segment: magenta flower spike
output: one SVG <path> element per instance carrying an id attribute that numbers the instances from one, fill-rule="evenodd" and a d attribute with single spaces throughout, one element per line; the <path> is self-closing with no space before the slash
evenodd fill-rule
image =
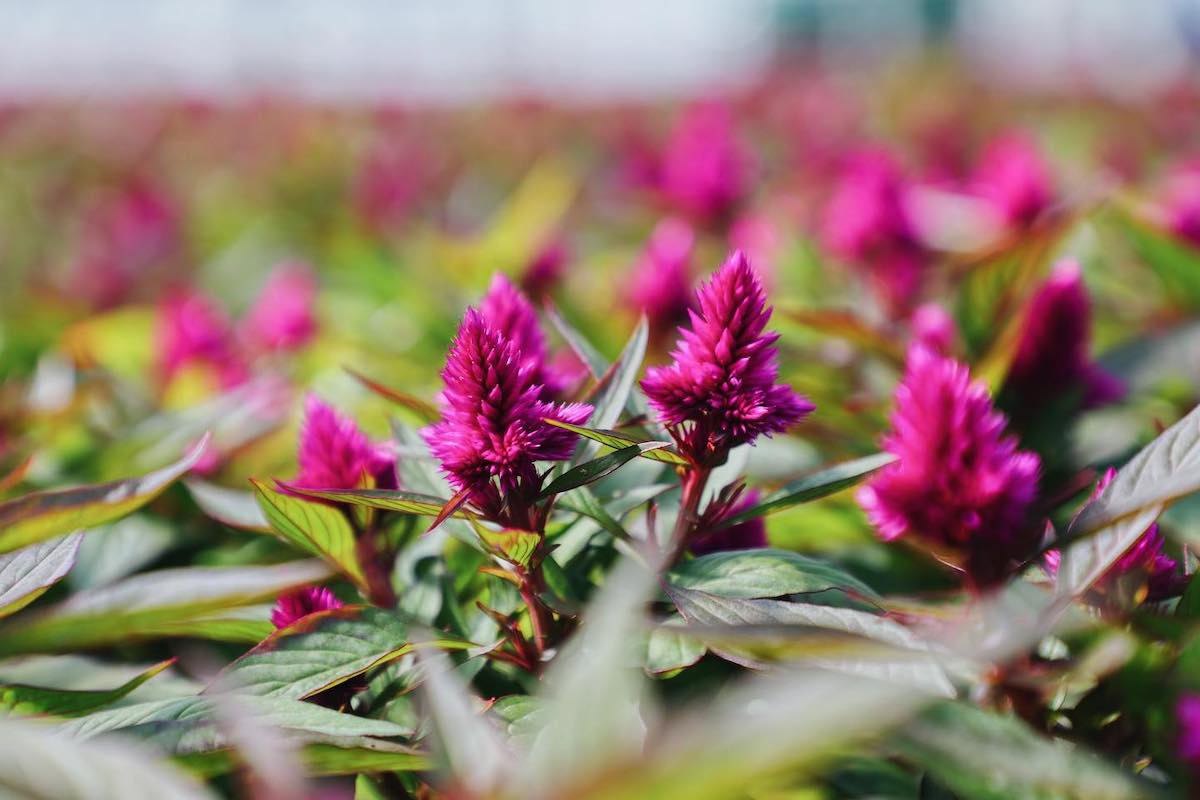
<path id="1" fill-rule="evenodd" d="M 290 592 L 279 597 L 271 615 L 271 621 L 276 629 L 282 629 L 311 614 L 323 611 L 340 608 L 344 605 L 327 587 L 305 587 Z"/>
<path id="2" fill-rule="evenodd" d="M 1054 196 L 1053 180 L 1048 166 L 1035 144 L 1029 137 L 1019 133 L 1008 133 L 995 138 L 985 147 L 973 176 L 974 194 L 989 204 L 1003 223 L 1010 227 L 1023 227 L 1032 224 L 1050 205 Z"/>
<path id="3" fill-rule="evenodd" d="M 528 367 L 534 383 L 541 385 L 543 400 L 557 400 L 576 381 L 577 375 L 557 369 L 550 357 L 548 346 L 533 307 L 527 298 L 501 273 L 494 276 L 489 290 L 480 303 L 479 312 L 485 324 L 511 340 L 525 367 Z"/>
<path id="4" fill-rule="evenodd" d="M 452 485 L 459 491 L 466 490 L 470 502 L 493 521 L 535 531 L 538 527 L 531 515 L 542 481 L 535 462 L 570 459 L 577 435 L 545 423 L 546 417 L 580 425 L 590 417 L 591 407 L 584 404 L 554 404 L 543 399 L 543 386 L 537 382 L 536 364 L 518 349 L 520 337 L 491 326 L 481 310 L 468 310 L 450 349 L 442 375 L 445 387 L 441 397 L 443 419 L 422 432 L 433 454 L 439 459 Z"/>
<path id="5" fill-rule="evenodd" d="M 1175 714 L 1178 733 L 1176 744 L 1176 752 L 1181 759 L 1195 765 L 1200 764 L 1200 694 L 1194 693 L 1185 693 L 1179 697 L 1175 707 Z"/>
<path id="6" fill-rule="evenodd" d="M 313 309 L 317 286 L 312 273 L 304 264 L 288 263 L 276 268 L 269 277 L 257 301 L 243 323 L 244 334 L 250 345 L 259 350 L 293 350 L 308 344 L 317 329 Z"/>
<path id="7" fill-rule="evenodd" d="M 1028 309 L 1021 338 L 1004 387 L 1006 394 L 1012 392 L 1011 409 L 1014 417 L 1024 418 L 1049 401 L 1066 392 L 1078 392 L 1079 408 L 1093 408 L 1119 400 L 1126 391 L 1121 381 L 1090 361 L 1088 353 L 1091 323 L 1091 305 L 1079 266 L 1075 261 L 1064 261 L 1057 265 L 1049 279 L 1038 288 Z"/>
<path id="8" fill-rule="evenodd" d="M 658 176 L 663 194 L 679 210 L 704 223 L 715 223 L 729 218 L 739 202 L 748 192 L 752 165 L 750 156 L 737 138 L 732 111 L 723 103 L 699 103 L 687 110 L 673 131 L 664 153 Z"/>
<path id="9" fill-rule="evenodd" d="M 722 462 L 731 448 L 754 441 L 760 436 L 783 432 L 800 421 L 814 409 L 813 404 L 786 385 L 777 384 L 778 370 L 776 343 L 778 334 L 764 332 L 771 314 L 760 280 L 741 251 L 735 251 L 715 275 L 696 292 L 696 311 L 690 311 L 691 329 L 681 329 L 671 365 L 649 369 L 641 385 L 660 419 L 670 429 L 682 453 L 698 466 L 711 467 Z"/>
<path id="10" fill-rule="evenodd" d="M 1111 591 L 1128 578 L 1133 578 L 1142 582 L 1146 590 L 1143 600 L 1147 602 L 1157 602 L 1179 595 L 1186 586 L 1186 578 L 1178 573 L 1177 562 L 1164 552 L 1165 538 L 1156 522 L 1150 525 L 1141 536 L 1095 583 L 1095 587 L 1103 592 Z M 1054 550 L 1045 553 L 1044 566 L 1050 575 L 1056 575 L 1061 559 L 1060 551 Z M 1116 470 L 1110 467 L 1099 480 L 1091 496 L 1096 499 L 1116 476 Z"/>
<path id="11" fill-rule="evenodd" d="M 180 291 L 167 295 L 158 308 L 158 362 L 163 379 L 169 382 L 181 369 L 192 364 L 201 364 L 214 370 L 223 388 L 231 388 L 247 379 L 247 372 L 235 349 L 231 322 L 221 309 L 207 297 L 195 291 Z"/>
<path id="12" fill-rule="evenodd" d="M 644 250 L 633 268 L 627 299 L 631 306 L 645 314 L 656 341 L 687 321 L 694 297 L 689 272 L 689 265 L 696 238 L 691 227 L 681 220 L 669 217 L 656 225 Z"/>
<path id="13" fill-rule="evenodd" d="M 397 489 L 394 466 L 395 457 L 384 448 L 371 442 L 353 420 L 311 393 L 305 400 L 305 416 L 300 430 L 298 454 L 299 474 L 291 484 L 297 488 L 334 490 L 360 488 L 370 481 L 374 488 Z"/>
<path id="14" fill-rule="evenodd" d="M 698 556 L 716 552 L 747 549 L 764 548 L 769 544 L 764 518 L 756 517 L 744 522 L 711 531 L 700 530 L 692 539 L 688 548 L 692 554 Z M 759 492 L 751 490 L 744 493 L 740 499 L 730 507 L 723 517 L 727 519 L 753 507 L 759 501 Z"/>
<path id="15" fill-rule="evenodd" d="M 920 344 L 937 353 L 944 355 L 953 354 L 958 333 L 955 321 L 945 309 L 934 303 L 926 303 L 917 308 L 912 315 L 911 322 L 913 341 Z"/>
<path id="16" fill-rule="evenodd" d="M 967 367 L 918 344 L 909 349 L 905 375 L 896 390 L 891 432 L 883 441 L 884 449 L 899 459 L 878 472 L 858 493 L 856 497 L 884 541 L 915 535 L 939 550 L 959 555 L 973 587 L 993 586 L 1007 575 L 1012 562 L 1026 558 L 1037 541 L 1039 529 L 1027 519 L 1038 488 L 1040 461 L 1037 455 L 1017 449 L 1017 439 L 1005 433 L 1006 418 L 994 409 L 984 383 L 971 381 Z"/>
<path id="17" fill-rule="evenodd" d="M 525 267 L 520 280 L 521 289 L 528 296 L 538 300 L 546 297 L 560 284 L 568 262 L 570 254 L 566 244 L 562 239 L 555 237 L 537 251 Z"/>
<path id="18" fill-rule="evenodd" d="M 1176 167 L 1168 177 L 1164 201 L 1159 213 L 1163 225 L 1174 234 L 1194 246 L 1200 247 L 1200 161 L 1192 161 Z"/>

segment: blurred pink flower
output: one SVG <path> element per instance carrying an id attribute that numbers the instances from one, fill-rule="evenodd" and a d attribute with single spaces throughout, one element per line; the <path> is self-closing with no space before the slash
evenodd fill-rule
<path id="1" fill-rule="evenodd" d="M 526 266 L 520 280 L 521 289 L 534 300 L 539 300 L 549 295 L 561 281 L 568 261 L 569 252 L 562 239 L 555 237 L 538 250 Z"/>
<path id="2" fill-rule="evenodd" d="M 393 138 L 369 151 L 361 163 L 352 188 L 354 207 L 367 226 L 378 233 L 398 228 L 408 222 L 414 210 L 431 183 L 436 166 L 431 153 L 416 141 Z"/>
<path id="3" fill-rule="evenodd" d="M 1200 160 L 1180 164 L 1168 176 L 1165 195 L 1160 213 L 1164 226 L 1174 234 L 1195 246 L 1200 247 Z"/>
<path id="4" fill-rule="evenodd" d="M 243 333 L 249 345 L 256 350 L 292 350 L 302 347 L 310 341 L 316 330 L 313 308 L 317 289 L 315 278 L 305 265 L 293 262 L 281 265 L 271 273 L 256 302 L 241 325 Z"/>
<path id="5" fill-rule="evenodd" d="M 693 105 L 685 111 L 673 130 L 663 153 L 659 176 L 661 192 L 675 207 L 704 223 L 713 224 L 730 219 L 738 204 L 750 191 L 752 164 L 751 155 L 737 138 L 732 110 L 725 103 L 707 102 Z"/>
<path id="6" fill-rule="evenodd" d="M 298 454 L 299 474 L 291 484 L 297 487 L 312 489 L 350 489 L 362 487 L 369 478 L 375 488 L 395 489 L 396 485 L 393 455 L 384 447 L 372 443 L 353 420 L 311 393 L 305 400 L 305 416 L 300 430 Z"/>
<path id="7" fill-rule="evenodd" d="M 1031 225 L 1054 200 L 1054 186 L 1050 169 L 1033 140 L 1020 132 L 1010 132 L 996 137 L 987 144 L 974 171 L 971 182 L 974 194 L 988 203 L 1005 225 L 1016 228 Z"/>
<path id="8" fill-rule="evenodd" d="M 1175 714 L 1178 733 L 1176 751 L 1180 758 L 1193 764 L 1200 764 L 1200 694 L 1188 692 L 1182 695 L 1178 700 L 1175 707 Z"/>
<path id="9" fill-rule="evenodd" d="M 659 222 L 633 268 L 626 300 L 633 307 L 646 315 L 655 341 L 668 335 L 678 326 L 687 322 L 689 309 L 692 305 L 693 297 L 689 268 L 695 237 L 691 227 L 681 220 L 670 217 Z"/>
<path id="10" fill-rule="evenodd" d="M 340 608 L 344 605 L 327 587 L 305 587 L 280 596 L 271 614 L 271 621 L 276 629 L 283 629 L 309 615 L 319 612 Z"/>
<path id="11" fill-rule="evenodd" d="M 993 585 L 1003 579 L 1012 563 L 1028 556 L 1037 539 L 1038 529 L 1027 519 L 1037 492 L 1040 461 L 1036 454 L 1017 450 L 1017 439 L 1004 433 L 1006 419 L 994 409 L 983 382 L 972 382 L 966 366 L 917 344 L 910 348 L 905 375 L 896 390 L 891 432 L 883 440 L 884 449 L 899 459 L 881 470 L 858 491 L 857 499 L 884 540 L 915 534 L 937 546 L 962 554 L 968 577 L 976 588 Z"/>
<path id="12" fill-rule="evenodd" d="M 760 280 L 741 251 L 735 251 L 707 283 L 702 284 L 696 293 L 696 311 L 690 311 L 691 329 L 682 329 L 669 366 L 649 368 L 641 385 L 661 421 L 670 428 L 683 454 L 697 464 L 711 466 L 721 463 L 731 448 L 755 441 L 759 436 L 781 433 L 799 422 L 814 409 L 813 404 L 786 385 L 776 383 L 778 377 L 777 334 L 764 332 L 771 314 Z"/>
<path id="13" fill-rule="evenodd" d="M 912 315 L 911 322 L 913 341 L 941 355 L 951 355 L 954 351 L 958 333 L 955 321 L 946 310 L 936 303 L 926 303 L 917 308 Z"/>
<path id="14" fill-rule="evenodd" d="M 194 364 L 201 364 L 215 371 L 222 388 L 230 388 L 243 382 L 249 375 L 236 350 L 231 322 L 222 310 L 209 298 L 193 290 L 169 292 L 158 306 L 158 364 L 165 383 L 185 367 Z"/>

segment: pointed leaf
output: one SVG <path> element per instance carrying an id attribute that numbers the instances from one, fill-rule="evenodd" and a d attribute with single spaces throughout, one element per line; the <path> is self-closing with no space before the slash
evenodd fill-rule
<path id="1" fill-rule="evenodd" d="M 225 487 L 194 478 L 188 478 L 183 482 L 193 499 L 203 512 L 217 521 L 234 528 L 259 532 L 271 532 L 271 526 L 258 503 L 255 492 Z"/>
<path id="2" fill-rule="evenodd" d="M 18 684 L 0 684 L 0 708 L 23 715 L 44 714 L 59 716 L 78 716 L 106 706 L 124 697 L 153 677 L 161 673 L 176 661 L 172 658 L 154 665 L 125 683 L 111 690 L 73 690 Z"/>
<path id="3" fill-rule="evenodd" d="M 124 516 L 151 501 L 198 462 L 207 447 L 206 436 L 178 462 L 141 477 L 63 490 L 34 493 L 0 504 L 0 552 L 7 552 L 79 529 L 97 526 Z"/>
<path id="4" fill-rule="evenodd" d="M 723 522 L 721 527 L 726 527 L 782 510 L 798 504 L 812 501 L 835 493 L 856 484 L 877 470 L 895 461 L 896 457 L 885 452 L 841 464 L 794 481 L 750 508 Z"/>
<path id="5" fill-rule="evenodd" d="M 596 430 L 552 419 L 545 419 L 545 423 L 571 431 L 585 438 L 598 442 L 616 450 L 649 443 L 653 441 L 626 433 L 608 430 Z M 670 442 L 653 442 L 664 446 L 640 453 L 643 458 L 677 466 L 686 466 L 688 463 L 684 457 L 670 447 Z"/>
<path id="6" fill-rule="evenodd" d="M 10 615 L 25 607 L 66 575 L 75 563 L 79 546 L 83 536 L 81 531 L 70 535 L 30 545 L 15 551 L 0 555 L 0 618 Z"/>
<path id="7" fill-rule="evenodd" d="M 448 500 L 439 512 L 434 520 L 426 531 L 428 533 L 439 527 L 442 523 L 459 511 L 466 503 L 470 497 L 471 491 L 469 487 L 464 487 Z"/>
<path id="8" fill-rule="evenodd" d="M 339 743 L 315 742 L 303 746 L 300 753 L 307 775 L 315 777 L 350 775 L 364 772 L 375 773 L 410 771 L 426 771 L 433 765 L 427 754 L 392 742 L 370 739 L 360 739 L 359 741 Z M 177 756 L 174 760 L 190 772 L 207 777 L 216 777 L 230 773 L 243 766 L 237 754 L 227 748 L 211 752 L 193 753 Z"/>
<path id="9" fill-rule="evenodd" d="M 544 498 L 592 483 L 610 474 L 632 459 L 668 446 L 667 442 L 645 442 L 624 447 L 601 457 L 574 467 L 561 474 L 543 489 L 539 497 Z"/>
<path id="10" fill-rule="evenodd" d="M 610 428 L 617 423 L 627 405 L 645 356 L 648 340 L 648 322 L 643 314 L 617 361 L 605 372 L 601 382 L 600 389 L 592 399 L 593 412 L 588 422 L 588 427 L 598 429 Z"/>
<path id="11" fill-rule="evenodd" d="M 679 564 L 668 573 L 668 580 L 673 586 L 734 598 L 766 598 L 838 590 L 847 591 L 874 602 L 882 602 L 881 598 L 866 584 L 840 569 L 820 560 L 789 551 L 765 548 L 711 553 Z"/>
<path id="12" fill-rule="evenodd" d="M 413 412 L 421 419 L 426 422 L 432 422 L 438 420 L 441 415 L 439 409 L 433 404 L 414 395 L 392 388 L 380 383 L 349 367 L 343 366 L 344 370 L 364 386 L 378 395 Z"/>
<path id="13" fill-rule="evenodd" d="M 275 532 L 307 553 L 318 556 L 349 578 L 360 588 L 364 588 L 367 583 L 357 557 L 354 532 L 346 516 L 337 508 L 272 489 L 257 481 L 252 480 L 260 506 Z"/>
<path id="14" fill-rule="evenodd" d="M 444 499 L 419 493 L 397 490 L 368 489 L 354 490 L 312 490 L 288 486 L 289 490 L 306 496 L 353 505 L 425 516 L 437 516 L 448 502 Z M 467 516 L 461 513 L 457 516 Z"/>

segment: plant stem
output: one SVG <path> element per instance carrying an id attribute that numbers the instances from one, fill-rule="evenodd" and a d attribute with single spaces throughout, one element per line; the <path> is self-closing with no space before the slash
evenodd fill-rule
<path id="1" fill-rule="evenodd" d="M 681 503 L 668 546 L 669 560 L 663 566 L 669 566 L 676 561 L 694 532 L 696 524 L 699 520 L 699 507 L 711 470 L 704 467 L 693 467 L 683 477 Z"/>
<path id="2" fill-rule="evenodd" d="M 534 571 L 522 571 L 519 576 L 521 580 L 520 594 L 529 611 L 532 631 L 532 641 L 533 649 L 539 663 L 546 647 L 550 625 L 550 620 L 547 615 L 548 609 L 537 596 L 542 587 L 542 579 L 539 568 Z"/>

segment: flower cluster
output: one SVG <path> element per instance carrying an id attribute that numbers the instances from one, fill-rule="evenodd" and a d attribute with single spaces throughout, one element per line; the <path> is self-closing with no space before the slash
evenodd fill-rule
<path id="1" fill-rule="evenodd" d="M 661 222 L 655 227 L 645 248 L 633 269 L 628 297 L 629 304 L 646 315 L 653 337 L 657 342 L 687 320 L 693 297 L 689 266 L 695 240 L 691 227 L 681 220 L 670 218 Z"/>
<path id="2" fill-rule="evenodd" d="M 993 139 L 985 147 L 972 177 L 973 194 L 988 204 L 1000 222 L 1009 229 L 1025 227 L 1036 221 L 1049 206 L 1054 196 L 1054 187 L 1049 168 L 1032 140 L 1027 136 L 1015 132 L 1004 134 Z"/>
<path id="3" fill-rule="evenodd" d="M 311 614 L 339 608 L 343 605 L 327 587 L 305 587 L 280 596 L 271 614 L 271 621 L 276 629 L 283 629 Z"/>
<path id="4" fill-rule="evenodd" d="M 535 462 L 569 459 L 577 436 L 546 423 L 547 418 L 580 425 L 590 417 L 591 407 L 583 404 L 557 404 L 545 401 L 545 388 L 538 380 L 538 365 L 519 350 L 520 339 L 491 325 L 480 310 L 468 309 L 447 357 L 442 375 L 445 386 L 441 396 L 443 419 L 423 431 L 428 444 L 457 490 L 467 490 L 471 503 L 491 519 L 517 527 L 537 529 L 529 514 L 543 483 Z"/>
<path id="5" fill-rule="evenodd" d="M 917 344 L 909 350 L 905 375 L 896 390 L 891 433 L 884 439 L 884 450 L 899 457 L 858 491 L 858 500 L 884 540 L 907 536 L 919 537 L 938 549 L 960 555 L 970 582 L 977 587 L 993 585 L 1007 575 L 1012 562 L 1026 558 L 1037 540 L 1038 530 L 1027 518 L 1037 491 L 1040 461 L 1035 454 L 1018 450 L 1016 439 L 1004 433 L 1006 418 L 994 409 L 984 384 L 972 381 L 965 366 Z"/>
<path id="6" fill-rule="evenodd" d="M 541 386 L 543 399 L 554 400 L 561 398 L 579 377 L 576 372 L 561 368 L 551 361 L 549 349 L 533 308 L 528 299 L 502 274 L 496 274 L 493 279 L 489 290 L 480 303 L 479 312 L 484 324 L 500 333 L 513 343 L 515 351 L 531 374 L 533 382 Z"/>
<path id="7" fill-rule="evenodd" d="M 372 443 L 353 420 L 314 395 L 308 395 L 305 404 L 305 416 L 300 430 L 298 454 L 299 474 L 291 484 L 297 488 L 316 489 L 349 489 L 361 487 L 368 483 L 375 488 L 397 488 L 394 456 L 384 447 Z"/>
<path id="8" fill-rule="evenodd" d="M 678 209 L 702 222 L 716 223 L 728 220 L 748 190 L 752 165 L 750 156 L 737 139 L 731 109 L 720 103 L 700 103 L 687 110 L 672 133 L 659 168 L 658 180 L 663 195 Z"/>
<path id="9" fill-rule="evenodd" d="M 786 385 L 778 384 L 777 334 L 764 332 L 771 315 L 760 280 L 741 251 L 734 251 L 719 271 L 696 291 L 696 311 L 690 311 L 691 329 L 683 329 L 669 366 L 648 369 L 641 386 L 661 419 L 671 430 L 681 450 L 694 463 L 705 467 L 722 463 L 731 448 L 752 442 L 760 436 L 783 432 L 806 417 L 815 406 Z"/>

